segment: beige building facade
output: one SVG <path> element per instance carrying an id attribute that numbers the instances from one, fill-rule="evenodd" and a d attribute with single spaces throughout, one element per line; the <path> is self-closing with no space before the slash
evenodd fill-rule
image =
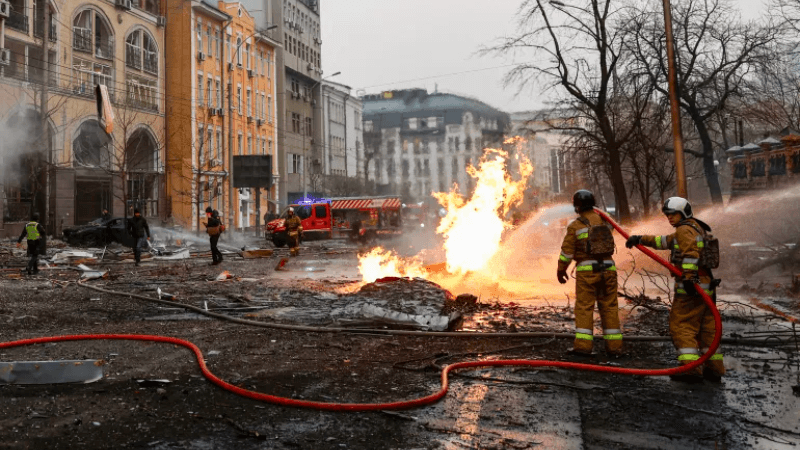
<path id="1" fill-rule="evenodd" d="M 46 4 L 33 0 L 10 0 L 9 16 L 3 18 L 0 34 L 0 139 L 0 180 L 2 199 L 1 235 L 16 235 L 33 212 L 38 212 L 49 233 L 59 235 L 62 228 L 96 219 L 106 207 L 113 216 L 130 215 L 134 207 L 153 220 L 166 218 L 167 210 L 164 198 L 164 32 L 164 22 L 159 3 L 149 0 L 89 1 L 85 2 L 56 0 Z M 113 120 L 99 121 L 95 90 L 98 85 L 106 86 L 114 115 Z"/>

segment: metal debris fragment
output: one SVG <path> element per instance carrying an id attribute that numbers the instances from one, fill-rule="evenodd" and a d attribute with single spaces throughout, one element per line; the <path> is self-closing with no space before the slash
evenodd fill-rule
<path id="1" fill-rule="evenodd" d="M 102 379 L 103 375 L 102 367 L 104 364 L 104 360 L 63 360 L 59 361 L 26 361 L 0 362 L 0 384 L 51 384 L 74 383 L 91 383 Z"/>

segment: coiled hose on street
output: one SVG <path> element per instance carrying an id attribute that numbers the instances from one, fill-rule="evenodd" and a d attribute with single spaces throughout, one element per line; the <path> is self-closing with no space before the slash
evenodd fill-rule
<path id="1" fill-rule="evenodd" d="M 133 340 L 165 343 L 183 346 L 194 352 L 202 373 L 208 380 L 226 390 L 247 398 L 279 405 L 331 411 L 363 411 L 408 409 L 433 403 L 444 397 L 448 390 L 448 375 L 451 371 L 463 369 L 506 366 L 552 367 L 627 375 L 652 376 L 664 376 L 682 373 L 693 369 L 702 364 L 715 353 L 721 339 L 721 317 L 712 298 L 699 286 L 695 286 L 712 312 L 715 322 L 715 334 L 714 339 L 707 352 L 697 360 L 682 366 L 664 369 L 634 369 L 561 361 L 537 360 L 515 360 L 471 361 L 456 363 L 444 367 L 441 373 L 441 387 L 438 392 L 415 399 L 384 403 L 340 403 L 300 400 L 272 395 L 240 388 L 219 378 L 208 369 L 201 350 L 190 341 L 172 337 L 152 335 L 130 335 L 108 334 L 69 335 L 26 339 L 9 342 L 0 343 L 0 349 L 55 342 L 90 340 Z M 640 244 L 637 248 L 675 274 L 680 275 L 681 271 L 668 262 Z M 596 210 L 601 217 L 613 226 L 626 239 L 630 236 L 604 212 Z"/>

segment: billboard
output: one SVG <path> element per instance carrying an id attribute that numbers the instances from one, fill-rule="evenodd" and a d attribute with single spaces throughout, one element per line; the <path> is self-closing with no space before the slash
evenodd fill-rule
<path id="1" fill-rule="evenodd" d="M 233 156 L 233 188 L 269 188 L 273 185 L 272 174 L 272 155 L 241 155 L 239 156 Z"/>

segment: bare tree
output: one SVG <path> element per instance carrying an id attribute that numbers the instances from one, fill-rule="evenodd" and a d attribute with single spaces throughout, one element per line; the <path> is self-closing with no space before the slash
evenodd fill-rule
<path id="1" fill-rule="evenodd" d="M 713 203 L 722 203 L 722 193 L 714 162 L 716 158 L 712 134 L 716 115 L 725 108 L 732 99 L 741 97 L 745 94 L 748 79 L 759 66 L 767 62 L 771 56 L 770 48 L 777 38 L 777 29 L 773 26 L 742 22 L 729 0 L 686 0 L 673 3 L 674 32 L 677 64 L 678 90 L 680 106 L 694 125 L 702 150 L 701 157 L 705 176 Z M 630 33 L 624 41 L 636 57 L 636 66 L 630 69 L 647 74 L 654 88 L 664 97 L 668 96 L 667 70 L 663 13 L 660 5 L 652 4 L 647 8 L 634 12 L 628 21 Z"/>
<path id="2" fill-rule="evenodd" d="M 542 83 L 538 86 L 541 91 L 553 88 L 564 95 L 556 102 L 559 107 L 571 108 L 579 112 L 581 118 L 570 126 L 559 127 L 577 132 L 585 148 L 597 153 L 596 162 L 603 164 L 614 193 L 616 210 L 621 220 L 626 221 L 630 218 L 628 195 L 622 167 L 623 160 L 622 147 L 633 136 L 637 114 L 631 112 L 630 105 L 623 105 L 626 97 L 618 95 L 627 88 L 621 85 L 618 75 L 619 65 L 625 56 L 622 2 L 610 0 L 592 0 L 582 3 L 568 4 L 554 0 L 525 0 L 518 11 L 518 34 L 505 40 L 493 48 L 485 49 L 484 53 L 533 56 L 535 63 L 519 64 L 506 75 L 506 85 L 517 85 L 520 91 L 535 83 Z"/>
<path id="3" fill-rule="evenodd" d="M 350 177 L 339 175 L 329 175 L 325 177 L 325 194 L 334 197 L 350 197 L 364 195 L 364 186 L 360 178 Z"/>

